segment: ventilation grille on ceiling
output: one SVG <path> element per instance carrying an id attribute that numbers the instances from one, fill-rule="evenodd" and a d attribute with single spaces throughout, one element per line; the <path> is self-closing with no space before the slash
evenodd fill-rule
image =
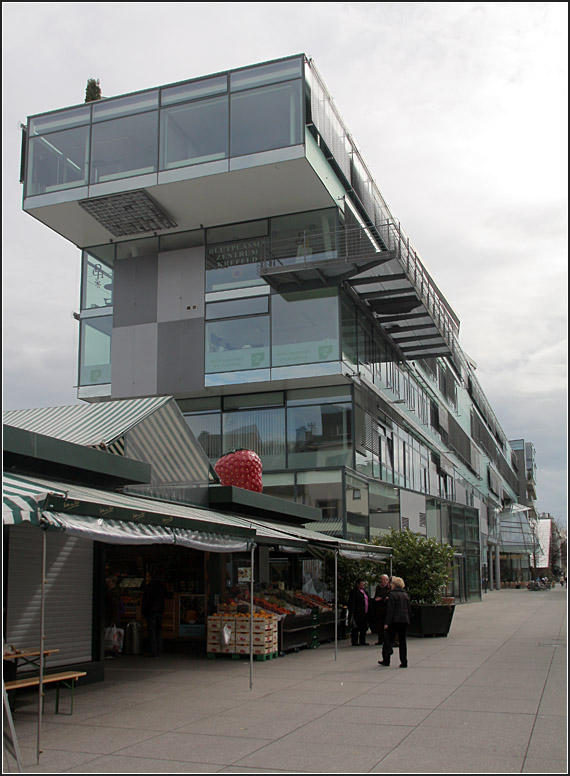
<path id="1" fill-rule="evenodd" d="M 86 199 L 79 201 L 79 205 L 116 237 L 126 236 L 151 232 L 178 226 L 144 190 L 135 190 L 130 192 Z"/>

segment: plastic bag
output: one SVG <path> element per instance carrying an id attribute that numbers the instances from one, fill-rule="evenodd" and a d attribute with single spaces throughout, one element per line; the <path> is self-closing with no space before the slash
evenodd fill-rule
<path id="1" fill-rule="evenodd" d="M 230 642 L 232 634 L 232 630 L 228 625 L 224 625 L 221 631 L 221 643 L 226 647 Z"/>
<path id="2" fill-rule="evenodd" d="M 124 637 L 124 630 L 113 625 L 106 628 L 105 627 L 104 638 L 105 651 L 118 653 L 122 652 Z"/>

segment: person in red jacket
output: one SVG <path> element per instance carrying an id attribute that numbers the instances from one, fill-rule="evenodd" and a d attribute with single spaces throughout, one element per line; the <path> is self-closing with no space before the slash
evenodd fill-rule
<path id="1" fill-rule="evenodd" d="M 392 577 L 391 583 L 392 591 L 388 599 L 384 628 L 384 641 L 382 651 L 383 661 L 378 661 L 380 665 L 390 666 L 390 658 L 393 653 L 393 646 L 396 635 L 398 636 L 399 644 L 400 668 L 408 668 L 406 634 L 408 626 L 411 620 L 411 608 L 408 594 L 404 591 L 405 584 L 403 579 L 399 577 Z"/>

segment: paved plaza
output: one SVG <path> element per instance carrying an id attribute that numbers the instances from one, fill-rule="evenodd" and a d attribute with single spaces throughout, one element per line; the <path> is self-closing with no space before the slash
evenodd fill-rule
<path id="1" fill-rule="evenodd" d="M 567 773 L 567 591 L 559 586 L 550 591 L 505 590 L 486 593 L 482 602 L 457 606 L 448 638 L 409 638 L 409 669 L 400 669 L 396 658 L 389 669 L 377 665 L 379 647 L 352 648 L 349 641 L 339 642 L 337 660 L 333 643 L 253 664 L 253 686 L 251 690 L 249 660 L 211 659 L 169 654 L 154 660 L 137 655 L 106 661 L 106 682 L 77 688 L 73 715 L 54 715 L 54 689 L 47 689 L 40 762 L 36 764 L 37 694 L 19 696 L 14 718 L 25 773 Z M 16 770 L 12 759 L 4 766 Z"/>

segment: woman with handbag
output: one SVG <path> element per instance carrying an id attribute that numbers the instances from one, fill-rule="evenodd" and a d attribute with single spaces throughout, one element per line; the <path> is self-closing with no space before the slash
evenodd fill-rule
<path id="1" fill-rule="evenodd" d="M 348 605 L 348 618 L 351 635 L 352 646 L 368 646 L 366 639 L 366 634 L 368 629 L 369 597 L 364 589 L 365 585 L 365 580 L 359 579 L 349 596 Z"/>

